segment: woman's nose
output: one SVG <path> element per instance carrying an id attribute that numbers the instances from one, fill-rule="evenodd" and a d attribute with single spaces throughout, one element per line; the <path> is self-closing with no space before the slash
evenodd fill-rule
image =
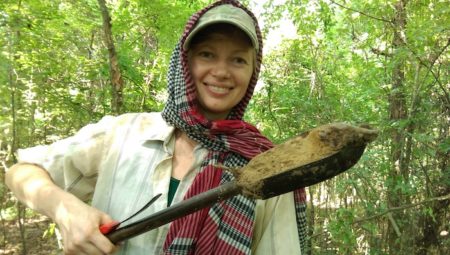
<path id="1" fill-rule="evenodd" d="M 218 78 L 228 78 L 230 77 L 230 73 L 226 62 L 224 61 L 217 61 L 212 68 L 211 73 L 214 76 Z"/>

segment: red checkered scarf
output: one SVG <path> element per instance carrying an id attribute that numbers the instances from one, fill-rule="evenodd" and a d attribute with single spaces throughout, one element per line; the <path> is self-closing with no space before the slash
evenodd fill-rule
<path id="1" fill-rule="evenodd" d="M 230 181 L 234 178 L 229 172 L 223 171 L 215 166 L 222 164 L 228 167 L 239 167 L 245 165 L 251 158 L 273 146 L 271 142 L 266 138 L 253 126 L 242 120 L 243 115 L 253 93 L 259 74 L 262 56 L 262 37 L 255 16 L 238 2 L 231 0 L 223 0 L 213 4 L 193 15 L 188 22 L 183 35 L 172 56 L 168 74 L 168 86 L 169 98 L 162 113 L 165 120 L 170 124 L 182 130 L 192 139 L 200 143 L 210 151 L 202 166 L 201 171 L 195 178 L 184 199 L 186 199 Z M 187 52 L 181 49 L 186 38 L 202 15 L 210 9 L 223 4 L 231 4 L 244 10 L 255 20 L 255 25 L 260 47 L 256 57 L 257 63 L 246 94 L 239 104 L 234 107 L 226 120 L 209 121 L 199 113 L 196 100 L 195 85 L 190 74 L 187 59 Z M 255 215 L 254 213 L 255 201 L 239 195 L 172 222 L 165 242 L 164 249 L 164 254 L 250 254 Z M 303 189 L 294 193 L 297 211 L 300 242 L 306 243 L 306 219 L 304 215 L 305 201 L 305 194 Z"/>

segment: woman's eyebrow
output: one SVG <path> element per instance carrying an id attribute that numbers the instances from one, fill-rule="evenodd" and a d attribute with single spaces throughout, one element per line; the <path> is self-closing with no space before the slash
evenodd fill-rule
<path id="1" fill-rule="evenodd" d="M 234 51 L 233 50 L 233 54 L 240 53 L 244 54 L 248 54 L 252 52 L 251 51 L 250 49 L 238 49 Z"/>

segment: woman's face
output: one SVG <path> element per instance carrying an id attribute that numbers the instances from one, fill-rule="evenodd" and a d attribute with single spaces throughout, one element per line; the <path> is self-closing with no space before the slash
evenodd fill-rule
<path id="1" fill-rule="evenodd" d="M 189 63 L 192 77 L 195 83 L 199 108 L 203 115 L 210 120 L 225 119 L 233 107 L 239 103 L 246 93 L 254 68 L 255 51 L 244 38 L 232 37 L 217 33 L 213 33 L 204 40 L 191 48 L 189 54 Z"/>

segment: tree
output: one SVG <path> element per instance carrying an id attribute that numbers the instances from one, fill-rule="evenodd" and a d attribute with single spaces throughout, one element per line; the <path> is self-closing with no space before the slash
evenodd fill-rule
<path id="1" fill-rule="evenodd" d="M 405 59 L 406 43 L 404 38 L 406 26 L 406 1 L 401 0 L 394 3 L 394 16 L 392 20 L 393 35 L 392 48 L 393 53 L 391 58 L 392 62 L 392 87 L 389 97 L 389 120 L 393 123 L 399 123 L 407 121 L 408 115 L 406 103 L 405 74 Z M 410 197 L 402 193 L 397 187 L 405 185 L 409 179 L 409 171 L 407 163 L 406 165 L 408 155 L 405 154 L 406 137 L 405 136 L 406 130 L 404 125 L 399 125 L 391 130 L 391 168 L 389 178 L 390 180 L 388 188 L 388 207 L 397 207 L 403 202 L 410 202 Z M 404 230 L 410 221 L 405 214 L 401 213 L 397 217 L 393 217 L 390 213 L 388 218 L 390 219 L 388 238 L 390 251 L 406 251 L 409 246 L 404 239 L 408 237 Z M 397 239 L 403 239 L 400 243 Z"/>
<path id="2" fill-rule="evenodd" d="M 114 43 L 113 37 L 111 29 L 111 20 L 106 4 L 105 0 L 98 0 L 103 20 L 103 29 L 106 47 L 107 47 L 109 55 L 110 71 L 110 77 L 112 93 L 111 106 L 113 113 L 118 114 L 122 113 L 123 98 L 123 94 L 124 80 L 123 80 Z"/>

